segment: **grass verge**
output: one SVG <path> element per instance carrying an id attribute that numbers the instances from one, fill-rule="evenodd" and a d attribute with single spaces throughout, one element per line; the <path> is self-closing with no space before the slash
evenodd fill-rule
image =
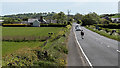
<path id="1" fill-rule="evenodd" d="M 88 27 L 84 27 L 88 29 L 101 35 L 109 38 L 112 39 L 119 41 L 120 41 L 120 36 L 118 35 L 111 35 L 103 31 L 94 30 L 94 29 Z"/>

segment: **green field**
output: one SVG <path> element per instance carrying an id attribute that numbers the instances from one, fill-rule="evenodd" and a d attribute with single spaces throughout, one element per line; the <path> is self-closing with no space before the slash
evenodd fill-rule
<path id="1" fill-rule="evenodd" d="M 65 28 L 61 27 L 57 28 L 58 27 L 3 27 L 2 33 L 3 37 L 8 36 L 15 37 L 13 36 L 17 37 L 22 36 L 20 37 L 25 36 L 35 36 L 39 37 L 48 36 L 50 35 L 47 33 L 52 32 L 56 34 L 51 35 L 51 36 L 48 40 L 42 41 L 43 42 L 37 40 L 33 41 L 22 41 L 24 42 L 18 41 L 3 41 L 2 44 L 2 55 L 3 55 L 2 57 L 3 61 L 2 61 L 3 66 L 6 66 L 11 64 L 15 66 L 26 66 L 30 65 L 30 66 L 34 65 L 41 66 L 59 66 L 63 65 L 62 66 L 66 64 L 66 55 L 68 52 L 66 46 L 66 42 L 67 38 L 66 40 L 69 31 Z M 44 53 L 46 50 L 47 52 L 47 58 L 46 55 Z M 66 32 L 67 34 L 65 37 Z M 25 58 L 26 56 L 26 60 Z"/>
<path id="2" fill-rule="evenodd" d="M 3 27 L 2 30 L 2 34 L 3 38 L 5 36 L 13 36 L 11 37 L 18 36 L 48 36 L 48 33 L 51 32 L 56 33 L 60 31 L 60 30 L 64 28 L 49 27 L 45 28 L 47 27 Z M 4 55 L 12 52 L 16 50 L 25 46 L 32 47 L 40 45 L 41 42 L 4 42 L 5 41 L 3 41 L 2 45 L 3 43 L 2 48 L 3 46 L 2 54 Z"/>
<path id="3" fill-rule="evenodd" d="M 44 27 L 3 27 L 2 30 L 2 35 L 5 36 L 13 36 L 11 37 L 16 36 L 48 36 L 48 33 L 51 32 L 57 33 L 60 29 L 63 29 L 59 27 L 46 27 L 48 28 Z"/>
<path id="4" fill-rule="evenodd" d="M 18 51 L 17 50 L 25 47 L 30 48 L 41 46 L 43 45 L 43 42 L 2 42 L 3 46 L 2 44 L 2 55 L 4 56 L 10 53 L 13 53 L 14 51 Z"/>

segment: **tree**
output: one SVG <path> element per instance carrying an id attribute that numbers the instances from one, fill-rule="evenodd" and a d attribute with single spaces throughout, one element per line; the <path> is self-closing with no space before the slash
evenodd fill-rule
<path id="1" fill-rule="evenodd" d="M 90 13 L 84 16 L 82 20 L 83 23 L 81 24 L 84 26 L 88 25 L 99 24 L 100 23 L 100 19 L 99 15 L 98 15 L 94 12 L 92 13 Z"/>
<path id="2" fill-rule="evenodd" d="M 28 17 L 24 17 L 22 20 L 24 21 L 28 21 Z"/>
<path id="3" fill-rule="evenodd" d="M 81 25 L 83 26 L 96 24 L 96 21 L 94 19 L 88 18 L 84 18 L 82 24 Z"/>
<path id="4" fill-rule="evenodd" d="M 58 23 L 64 23 L 65 20 L 67 20 L 67 16 L 62 12 L 61 12 L 57 14 L 55 14 L 54 13 L 53 18 L 55 21 L 56 19 Z"/>
<path id="5" fill-rule="evenodd" d="M 4 21 L 4 23 L 11 23 L 11 25 L 14 21 L 15 22 L 13 18 L 5 18 Z"/>
<path id="6" fill-rule="evenodd" d="M 78 21 L 78 20 L 82 20 L 83 16 L 82 14 L 77 13 L 76 15 L 75 13 L 74 19 Z"/>
<path id="7" fill-rule="evenodd" d="M 108 20 L 104 19 L 100 19 L 101 23 L 99 24 L 109 24 L 111 22 Z"/>

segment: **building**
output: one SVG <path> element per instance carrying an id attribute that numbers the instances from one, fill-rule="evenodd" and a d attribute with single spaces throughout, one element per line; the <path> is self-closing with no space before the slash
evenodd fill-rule
<path id="1" fill-rule="evenodd" d="M 113 22 L 119 22 L 120 20 L 120 18 L 111 18 Z"/>
<path id="2" fill-rule="evenodd" d="M 36 27 L 40 27 L 40 21 L 39 23 L 38 19 L 28 19 L 28 20 L 27 24 L 31 24 L 29 25 Z"/>
<path id="3" fill-rule="evenodd" d="M 37 20 L 35 20 L 32 24 L 32 26 L 36 27 L 40 27 L 40 22 Z"/>
<path id="4" fill-rule="evenodd" d="M 0 20 L 0 22 L 3 22 L 5 20 Z"/>
<path id="5" fill-rule="evenodd" d="M 112 22 L 115 23 L 120 22 L 120 18 L 111 18 Z M 103 19 L 110 20 L 110 17 L 106 16 L 106 17 L 101 18 Z"/>
<path id="6" fill-rule="evenodd" d="M 48 24 L 46 20 L 41 16 L 41 17 L 37 20 L 43 24 Z"/>
<path id="7" fill-rule="evenodd" d="M 47 24 L 46 20 L 44 19 L 43 19 L 42 15 L 39 19 L 37 18 L 35 19 L 31 18 L 27 20 L 29 21 L 22 21 L 21 24 L 26 24 L 30 25 L 34 27 L 40 27 L 40 24 Z"/>
<path id="8" fill-rule="evenodd" d="M 5 20 L 0 20 L 0 26 L 2 26 L 2 22 Z"/>
<path id="9" fill-rule="evenodd" d="M 46 22 L 47 24 L 52 23 L 57 23 L 57 20 L 47 20 Z"/>
<path id="10" fill-rule="evenodd" d="M 103 19 L 110 20 L 110 17 L 106 16 L 104 17 L 101 18 Z"/>

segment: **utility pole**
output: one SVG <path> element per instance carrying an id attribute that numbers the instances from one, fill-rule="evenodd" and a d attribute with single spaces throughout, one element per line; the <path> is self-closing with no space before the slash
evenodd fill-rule
<path id="1" fill-rule="evenodd" d="M 67 10 L 68 14 L 67 18 L 68 16 L 68 20 L 67 20 L 69 24 L 69 17 L 71 10 Z"/>

